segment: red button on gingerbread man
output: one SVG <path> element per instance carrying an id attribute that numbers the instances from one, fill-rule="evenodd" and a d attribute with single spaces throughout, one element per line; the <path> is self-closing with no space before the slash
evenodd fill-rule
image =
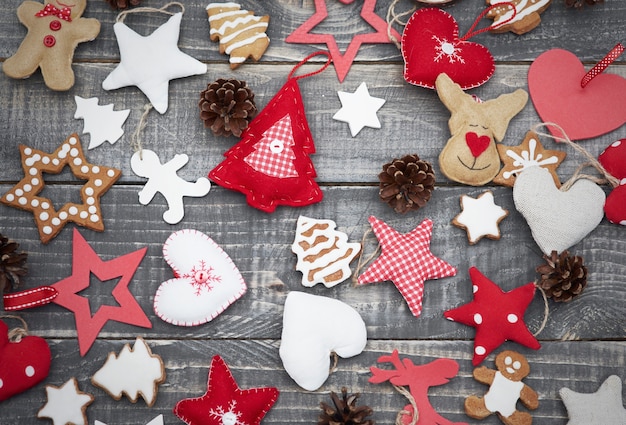
<path id="1" fill-rule="evenodd" d="M 3 71 L 10 77 L 18 79 L 27 78 L 40 68 L 46 85 L 52 90 L 63 91 L 69 90 L 74 84 L 74 73 L 71 67 L 74 50 L 79 43 L 93 40 L 100 32 L 100 23 L 97 19 L 81 17 L 86 7 L 86 0 L 45 0 L 44 4 L 33 1 L 25 1 L 17 8 L 17 15 L 21 23 L 28 29 L 28 33 L 15 54 L 4 62 Z"/>

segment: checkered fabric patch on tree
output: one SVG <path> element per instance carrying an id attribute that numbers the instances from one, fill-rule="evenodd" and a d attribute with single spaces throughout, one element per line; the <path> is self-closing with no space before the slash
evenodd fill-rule
<path id="1" fill-rule="evenodd" d="M 291 127 L 291 120 L 289 115 L 285 115 L 282 119 L 263 133 L 263 137 L 255 146 L 255 151 L 243 159 L 245 162 L 257 171 L 272 177 L 282 178 L 297 177 L 298 173 L 294 166 L 293 162 L 296 157 L 293 151 L 294 142 Z"/>

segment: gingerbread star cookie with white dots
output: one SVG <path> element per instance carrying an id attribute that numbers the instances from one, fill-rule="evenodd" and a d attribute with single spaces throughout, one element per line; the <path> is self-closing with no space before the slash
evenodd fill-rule
<path id="1" fill-rule="evenodd" d="M 77 134 L 72 134 L 52 153 L 48 153 L 20 144 L 20 149 L 24 178 L 0 198 L 1 203 L 33 213 L 42 243 L 47 243 L 59 233 L 68 221 L 96 231 L 104 231 L 100 202 L 100 197 L 121 177 L 121 170 L 104 166 L 90 164 L 85 158 L 79 138 Z M 67 164 L 75 177 L 86 181 L 80 190 L 81 204 L 70 202 L 63 205 L 57 212 L 52 201 L 39 195 L 45 187 L 43 173 L 59 174 Z"/>

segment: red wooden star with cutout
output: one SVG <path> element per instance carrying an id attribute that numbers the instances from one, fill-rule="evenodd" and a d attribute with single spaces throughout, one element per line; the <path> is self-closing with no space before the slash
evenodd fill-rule
<path id="1" fill-rule="evenodd" d="M 130 281 L 148 249 L 144 248 L 107 261 L 102 261 L 97 254 L 78 231 L 74 228 L 73 241 L 72 275 L 50 286 L 59 292 L 52 302 L 74 312 L 75 317 L 80 353 L 83 357 L 91 347 L 100 331 L 109 320 L 147 328 L 153 327 L 150 321 L 128 288 Z M 90 283 L 90 273 L 102 281 L 120 278 L 111 294 L 120 306 L 103 305 L 95 313 L 91 312 L 89 300 L 77 293 L 89 287 Z"/>
<path id="2" fill-rule="evenodd" d="M 310 32 L 316 26 L 328 17 L 326 5 L 326 0 L 315 0 L 316 13 L 305 22 L 286 38 L 285 42 L 305 44 L 326 44 L 332 57 L 339 81 L 343 82 L 362 44 L 386 43 L 390 42 L 387 32 L 387 23 L 379 16 L 375 12 L 376 0 L 364 0 L 360 15 L 364 20 L 376 30 L 376 32 L 364 33 L 358 34 L 354 36 L 344 54 L 340 52 L 334 35 L 330 34 L 319 34 Z M 392 35 L 399 41 L 401 37 L 400 34 L 392 28 L 391 30 Z M 345 4 L 351 3 L 355 0 L 339 0 Z"/>
<path id="3" fill-rule="evenodd" d="M 375 262 L 371 264 L 365 272 L 358 277 L 358 285 L 369 283 L 391 280 L 402 294 L 414 316 L 418 317 L 421 313 L 425 279 L 426 280 L 452 276 L 456 275 L 456 269 L 446 262 L 434 256 L 430 250 L 433 222 L 429 219 L 425 219 L 417 228 L 406 234 L 401 234 L 379 219 L 371 216 L 369 222 L 381 246 L 382 252 Z"/>
<path id="4" fill-rule="evenodd" d="M 211 425 L 234 424 L 259 425 L 265 415 L 276 401 L 279 394 L 278 390 L 272 387 L 256 388 L 243 390 L 239 388 L 224 360 L 217 354 L 213 357 L 208 376 L 207 392 L 203 396 L 196 398 L 184 399 L 178 402 L 174 409 L 174 414 L 189 425 Z"/>
<path id="5" fill-rule="evenodd" d="M 533 298 L 535 291 L 535 285 L 530 283 L 506 292 L 485 276 L 476 267 L 472 267 L 468 270 L 473 284 L 473 301 L 457 308 L 446 311 L 443 315 L 447 318 L 476 328 L 476 333 L 474 341 L 474 356 L 472 361 L 474 366 L 478 365 L 494 350 L 507 340 L 513 341 L 533 349 L 540 349 L 540 344 L 528 329 L 524 321 L 524 315 L 526 310 Z"/>

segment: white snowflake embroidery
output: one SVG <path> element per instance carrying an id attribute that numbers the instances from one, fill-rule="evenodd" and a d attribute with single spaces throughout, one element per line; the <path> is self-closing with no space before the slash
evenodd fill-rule
<path id="1" fill-rule="evenodd" d="M 514 169 L 508 172 L 503 172 L 503 178 L 508 179 L 513 175 L 519 173 L 532 166 L 540 166 L 558 163 L 558 156 L 551 156 L 544 159 L 542 154 L 536 152 L 537 142 L 534 138 L 529 141 L 529 150 L 521 152 L 521 156 L 511 150 L 506 150 L 506 155 L 513 159 L 513 166 L 521 168 Z"/>
<path id="2" fill-rule="evenodd" d="M 213 284 L 220 283 L 221 281 L 221 276 L 214 274 L 214 270 L 213 267 L 207 267 L 205 262 L 203 259 L 198 266 L 193 266 L 190 272 L 182 275 L 182 277 L 192 279 L 191 283 L 196 289 L 196 295 L 200 295 L 200 294 L 204 288 L 207 292 L 213 290 Z"/>
<path id="3" fill-rule="evenodd" d="M 210 409 L 209 414 L 212 418 L 221 420 L 221 425 L 246 425 L 245 423 L 240 421 L 241 413 L 236 410 L 236 402 L 234 399 L 229 405 L 226 411 L 221 405 L 216 409 L 218 410 Z"/>
<path id="4" fill-rule="evenodd" d="M 465 62 L 463 58 L 458 54 L 462 52 L 462 49 L 456 45 L 447 41 L 445 38 L 441 39 L 437 36 L 433 34 L 432 39 L 437 41 L 436 42 L 440 44 L 434 47 L 437 54 L 434 59 L 435 62 L 439 62 L 442 57 L 446 56 L 451 64 L 457 62 L 464 64 Z"/>

